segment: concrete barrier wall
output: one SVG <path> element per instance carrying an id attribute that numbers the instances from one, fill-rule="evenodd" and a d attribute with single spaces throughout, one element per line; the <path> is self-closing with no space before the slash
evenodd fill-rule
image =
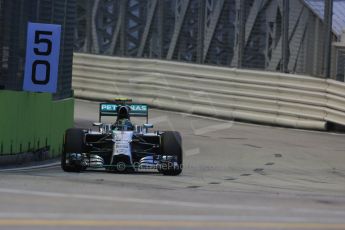
<path id="1" fill-rule="evenodd" d="M 321 79 L 305 76 L 259 71 L 245 70 L 167 61 L 147 59 L 134 59 L 75 53 L 73 68 L 73 86 L 76 97 L 95 100 L 112 100 L 116 97 L 131 97 L 137 102 L 145 103 L 160 108 L 218 117 L 228 119 L 235 119 L 297 128 L 316 129 L 321 130 L 326 129 L 327 122 L 345 125 L 345 84 L 331 80 Z"/>

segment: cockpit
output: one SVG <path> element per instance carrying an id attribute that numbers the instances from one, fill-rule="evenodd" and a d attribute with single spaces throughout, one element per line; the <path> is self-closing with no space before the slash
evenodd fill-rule
<path id="1" fill-rule="evenodd" d="M 113 128 L 114 130 L 129 131 L 133 131 L 134 129 L 134 127 L 131 121 L 130 120 L 130 107 L 128 106 L 119 106 L 118 109 L 117 114 L 118 114 L 116 122 L 113 124 Z"/>

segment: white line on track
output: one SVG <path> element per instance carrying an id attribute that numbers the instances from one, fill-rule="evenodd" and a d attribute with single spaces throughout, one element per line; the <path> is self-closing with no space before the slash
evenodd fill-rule
<path id="1" fill-rule="evenodd" d="M 38 196 L 46 197 L 63 198 L 78 199 L 95 200 L 100 201 L 134 203 L 138 204 L 161 205 L 165 205 L 182 207 L 195 208 L 220 209 L 237 210 L 251 210 L 270 211 L 276 209 L 269 207 L 256 207 L 239 205 L 223 204 L 213 204 L 192 202 L 176 201 L 164 200 L 148 199 L 121 197 L 101 196 L 82 194 L 63 193 L 51 192 L 28 190 L 10 189 L 0 188 L 0 193 L 8 193 L 10 194 Z"/>
<path id="2" fill-rule="evenodd" d="M 33 166 L 21 167 L 12 168 L 4 169 L 0 169 L 0 172 L 6 172 L 19 171 L 23 171 L 35 169 L 47 168 L 54 167 L 60 165 L 60 162 L 56 162 L 47 164 Z"/>
<path id="3" fill-rule="evenodd" d="M 255 206 L 242 205 L 232 204 L 220 204 L 204 203 L 180 201 L 164 200 L 140 198 L 116 197 L 106 196 L 101 196 L 82 194 L 63 193 L 51 192 L 38 191 L 30 190 L 10 189 L 0 188 L 0 193 L 7 193 L 13 195 L 23 195 L 36 196 L 58 198 L 80 199 L 101 201 L 114 202 L 128 203 L 153 205 L 162 205 L 182 207 L 191 208 L 195 208 L 213 210 L 218 209 L 230 211 L 237 211 L 241 210 L 245 211 L 264 212 L 280 212 L 285 210 L 277 207 L 259 206 L 255 207 Z M 314 214 L 321 215 L 319 214 L 329 215 L 333 215 L 345 219 L 345 211 L 339 210 L 319 210 L 300 208 L 294 208 L 288 211 L 295 213 L 307 213 L 311 215 Z"/>
<path id="4" fill-rule="evenodd" d="M 78 213 L 37 213 L 33 212 L 29 213 L 21 212 L 2 212 L 0 215 L 0 219 L 10 218 L 13 219 L 43 219 L 56 220 L 60 219 L 69 220 L 116 220 L 145 221 L 198 221 L 202 222 L 215 221 L 235 221 L 239 222 L 246 221 L 271 222 L 306 222 L 306 221 L 322 223 L 342 223 L 342 221 L 339 221 L 339 217 L 330 217 L 320 218 L 320 216 L 316 217 L 309 217 L 287 216 L 277 216 L 257 215 L 253 216 L 249 215 L 184 215 L 165 215 L 157 214 L 159 215 L 137 214 L 119 214 L 97 213 L 90 213 L 86 214 Z"/>

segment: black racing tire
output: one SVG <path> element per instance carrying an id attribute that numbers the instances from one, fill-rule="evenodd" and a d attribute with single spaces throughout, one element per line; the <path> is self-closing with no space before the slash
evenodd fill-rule
<path id="1" fill-rule="evenodd" d="M 162 152 L 164 155 L 175 156 L 176 156 L 178 165 L 178 169 L 171 167 L 165 167 L 159 170 L 159 171 L 165 175 L 171 176 L 175 176 L 180 174 L 182 171 L 183 162 L 182 143 L 182 139 L 180 133 L 175 131 L 167 131 L 162 134 L 161 138 L 161 142 Z"/>
<path id="2" fill-rule="evenodd" d="M 74 165 L 66 164 L 66 157 L 67 153 L 83 153 L 85 150 L 84 136 L 84 132 L 83 129 L 75 128 L 70 128 L 72 129 L 68 129 L 65 133 L 65 138 L 64 149 L 61 158 L 61 168 L 66 172 L 79 172 L 83 170 L 84 168 L 80 165 Z"/>

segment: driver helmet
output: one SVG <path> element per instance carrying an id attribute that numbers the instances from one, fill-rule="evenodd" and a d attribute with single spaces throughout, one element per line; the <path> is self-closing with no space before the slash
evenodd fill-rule
<path id="1" fill-rule="evenodd" d="M 119 107 L 117 120 L 124 119 L 130 119 L 129 110 L 131 109 L 127 106 L 123 106 Z"/>
<path id="2" fill-rule="evenodd" d="M 117 120 L 115 124 L 115 129 L 117 125 L 118 130 L 119 129 L 124 130 L 133 130 L 133 125 L 130 121 L 130 107 L 128 106 L 120 106 L 118 109 L 118 115 Z"/>

